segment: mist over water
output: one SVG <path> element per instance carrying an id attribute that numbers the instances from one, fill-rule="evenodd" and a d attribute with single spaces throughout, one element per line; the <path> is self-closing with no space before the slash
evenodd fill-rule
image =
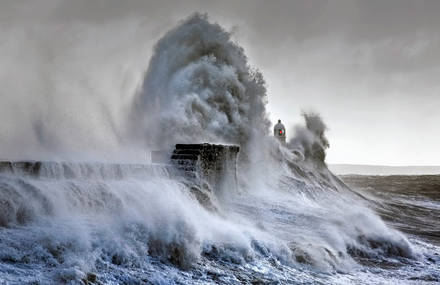
<path id="1" fill-rule="evenodd" d="M 231 143 L 240 145 L 237 188 L 226 184 L 222 189 L 206 188 L 206 200 L 200 201 L 194 193 L 192 182 L 168 166 L 57 162 L 43 164 L 38 176 L 30 176 L 20 172 L 19 165 L 11 172 L 0 172 L 0 280 L 17 284 L 34 282 L 46 284 L 64 282 L 83 283 L 94 276 L 101 282 L 110 284 L 175 283 L 214 283 L 235 284 L 257 282 L 305 283 L 379 283 L 385 280 L 406 280 L 414 275 L 409 272 L 423 269 L 430 278 L 438 278 L 439 248 L 409 239 L 403 234 L 387 225 L 370 207 L 370 199 L 351 189 L 329 171 L 325 164 L 325 151 L 330 145 L 325 136 L 326 126 L 318 114 L 304 114 L 305 124 L 295 128 L 295 135 L 286 147 L 268 135 L 270 126 L 265 108 L 267 98 L 262 74 L 250 67 L 244 51 L 220 25 L 211 23 L 205 15 L 195 14 L 182 22 L 162 37 L 156 45 L 146 73 L 120 125 L 126 146 L 144 147 L 148 149 L 170 149 L 174 143 Z M 44 121 L 35 120 L 44 142 Z"/>
<path id="2" fill-rule="evenodd" d="M 134 95 L 148 62 L 149 48 L 146 38 L 139 39 L 139 22 L 135 20 L 116 21 L 105 25 L 92 25 L 86 22 L 54 23 L 50 21 L 35 21 L 30 20 L 11 25 L 2 25 L 0 29 L 2 37 L 0 48 L 0 82 L 2 87 L 0 93 L 0 159 L 73 160 L 81 161 L 92 160 L 124 161 L 140 155 L 141 150 L 145 158 L 143 146 L 135 150 L 135 141 L 126 132 L 128 125 L 127 119 Z M 39 6 L 50 10 L 47 4 Z M 145 28 L 147 35 L 149 29 Z"/>

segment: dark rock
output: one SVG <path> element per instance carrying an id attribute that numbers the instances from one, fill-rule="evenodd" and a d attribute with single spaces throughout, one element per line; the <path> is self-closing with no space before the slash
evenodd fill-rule
<path id="1" fill-rule="evenodd" d="M 121 255 L 117 254 L 114 254 L 112 257 L 112 263 L 119 266 L 120 265 L 123 263 L 124 259 Z"/>
<path id="2" fill-rule="evenodd" d="M 95 283 L 97 279 L 97 275 L 93 273 L 87 273 L 86 280 L 87 278 L 87 281 L 94 283 Z"/>

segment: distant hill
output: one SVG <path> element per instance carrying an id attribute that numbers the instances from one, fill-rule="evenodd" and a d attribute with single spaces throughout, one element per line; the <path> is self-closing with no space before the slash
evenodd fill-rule
<path id="1" fill-rule="evenodd" d="M 427 175 L 433 175 L 440 174 L 440 166 L 394 166 L 372 165 L 367 165 L 345 164 L 329 164 L 329 169 L 334 173 L 338 175 L 356 174 L 363 175 Z"/>

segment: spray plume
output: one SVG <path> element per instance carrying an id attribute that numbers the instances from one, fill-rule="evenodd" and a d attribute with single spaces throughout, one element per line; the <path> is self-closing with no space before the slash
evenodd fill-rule
<path id="1" fill-rule="evenodd" d="M 148 144 L 153 147 L 169 146 L 177 142 L 212 142 L 237 143 L 245 147 L 253 136 L 266 134 L 270 124 L 267 118 L 265 107 L 267 101 L 265 83 L 260 72 L 251 68 L 242 48 L 231 40 L 231 35 L 220 26 L 209 22 L 206 15 L 196 13 L 166 34 L 156 45 L 141 89 L 134 102 L 134 117 L 140 124 Z"/>
<path id="2" fill-rule="evenodd" d="M 295 127 L 295 135 L 290 141 L 288 145 L 291 148 L 302 154 L 302 155 L 306 161 L 311 162 L 318 166 L 325 166 L 326 150 L 329 146 L 329 142 L 325 135 L 327 128 L 320 115 L 316 113 L 310 112 L 309 113 L 303 112 L 302 115 L 305 121 L 305 126 L 299 125 Z"/>

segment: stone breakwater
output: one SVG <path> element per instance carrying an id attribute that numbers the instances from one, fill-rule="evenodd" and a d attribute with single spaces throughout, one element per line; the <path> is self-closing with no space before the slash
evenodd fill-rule
<path id="1" fill-rule="evenodd" d="M 191 180 L 197 184 L 200 185 L 206 182 L 214 188 L 221 187 L 225 183 L 230 183 L 234 186 L 236 182 L 236 161 L 239 150 L 239 146 L 229 145 L 219 145 L 203 143 L 204 144 L 176 144 L 174 151 L 170 154 L 162 155 L 166 158 L 158 163 L 142 164 L 105 163 L 95 162 L 66 162 L 44 161 L 0 161 L 0 173 L 22 176 L 30 176 L 35 178 L 70 179 L 76 178 L 91 179 L 123 179 L 127 177 L 142 177 L 161 174 L 167 176 L 182 176 Z"/>

